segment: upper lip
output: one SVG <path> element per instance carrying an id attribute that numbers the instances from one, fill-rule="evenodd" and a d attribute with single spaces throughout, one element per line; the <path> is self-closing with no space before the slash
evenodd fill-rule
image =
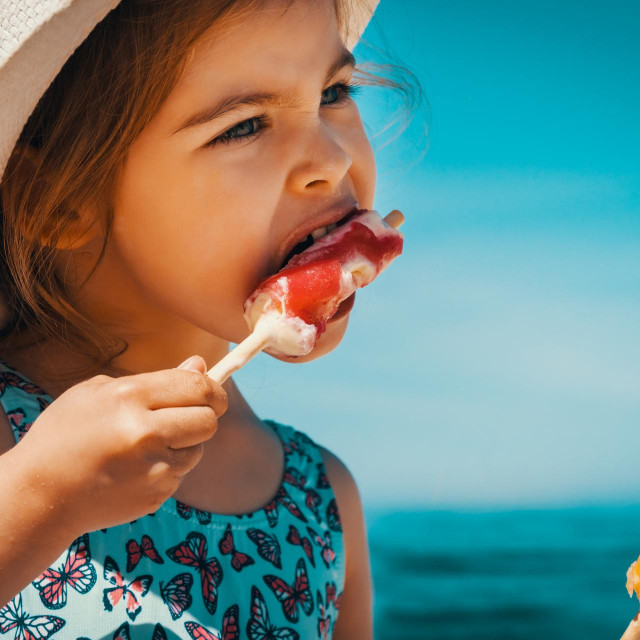
<path id="1" fill-rule="evenodd" d="M 284 260 L 295 246 L 306 238 L 313 230 L 336 223 L 357 208 L 357 203 L 354 199 L 333 206 L 317 217 L 309 220 L 289 233 L 284 240 L 276 256 L 276 261 L 277 268 L 282 268 Z"/>

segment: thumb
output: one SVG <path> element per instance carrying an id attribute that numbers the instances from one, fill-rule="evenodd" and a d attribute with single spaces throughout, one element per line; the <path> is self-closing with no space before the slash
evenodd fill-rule
<path id="1" fill-rule="evenodd" d="M 204 374 L 207 370 L 207 366 L 205 360 L 200 355 L 195 355 L 188 358 L 176 368 L 188 370 L 197 371 Z"/>

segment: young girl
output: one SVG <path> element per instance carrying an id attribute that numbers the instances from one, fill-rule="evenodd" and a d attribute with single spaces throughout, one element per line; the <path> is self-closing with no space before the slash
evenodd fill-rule
<path id="1" fill-rule="evenodd" d="M 293 428 L 257 418 L 231 379 L 222 387 L 203 374 L 249 333 L 242 315 L 244 299 L 262 279 L 280 269 L 290 253 L 313 230 L 337 222 L 355 208 L 372 208 L 376 175 L 373 155 L 350 92 L 354 61 L 350 51 L 376 3 L 322 0 L 28 0 L 2 8 L 0 88 L 2 99 L 0 288 L 4 304 L 0 359 L 0 633 L 12 638 L 134 638 L 363 639 L 372 637 L 371 579 L 362 509 L 354 479 L 338 458 Z M 337 347 L 348 325 L 349 304 L 344 304 L 310 355 L 293 361 L 313 360 Z"/>

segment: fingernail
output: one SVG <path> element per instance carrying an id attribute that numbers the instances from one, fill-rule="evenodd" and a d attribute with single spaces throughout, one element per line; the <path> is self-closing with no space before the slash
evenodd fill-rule
<path id="1" fill-rule="evenodd" d="M 192 356 L 186 360 L 177 367 L 177 368 L 182 369 L 190 369 L 191 367 L 195 367 L 195 360 L 198 356 Z"/>

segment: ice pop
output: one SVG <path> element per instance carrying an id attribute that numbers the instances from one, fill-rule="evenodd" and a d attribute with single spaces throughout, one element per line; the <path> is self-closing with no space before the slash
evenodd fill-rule
<path id="1" fill-rule="evenodd" d="M 402 252 L 403 236 L 397 229 L 405 219 L 399 211 L 393 211 L 383 220 L 376 211 L 360 210 L 352 213 L 335 229 L 292 258 L 279 272 L 264 280 L 244 302 L 244 317 L 252 333 L 207 373 L 220 383 L 264 348 L 275 355 L 300 356 L 308 354 L 314 347 L 319 337 L 326 329 L 326 324 L 336 313 L 341 303 L 359 288 L 366 286 Z"/>
<path id="2" fill-rule="evenodd" d="M 640 557 L 636 561 L 631 564 L 627 571 L 627 578 L 626 587 L 630 597 L 635 593 L 640 601 Z"/>
<path id="3" fill-rule="evenodd" d="M 640 601 L 640 556 L 637 561 L 633 562 L 627 571 L 626 578 L 627 576 L 626 587 L 630 597 L 633 597 L 634 593 Z M 630 623 L 622 635 L 621 640 L 640 640 L 640 611 Z"/>

